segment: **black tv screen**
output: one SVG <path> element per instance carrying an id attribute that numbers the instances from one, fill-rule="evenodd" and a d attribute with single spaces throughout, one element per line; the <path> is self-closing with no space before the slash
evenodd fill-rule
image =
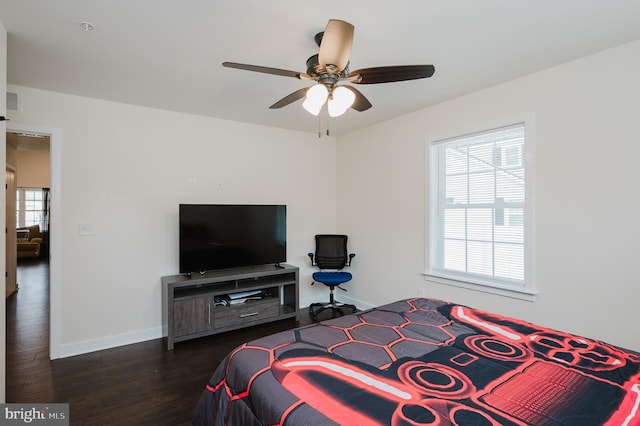
<path id="1" fill-rule="evenodd" d="M 204 272 L 213 270 L 281 263 L 286 261 L 286 205 L 241 205 L 219 204 L 179 204 L 179 265 L 180 273 Z"/>

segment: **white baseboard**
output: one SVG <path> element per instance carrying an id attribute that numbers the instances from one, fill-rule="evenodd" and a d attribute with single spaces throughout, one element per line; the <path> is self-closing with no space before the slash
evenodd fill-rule
<path id="1" fill-rule="evenodd" d="M 117 335 L 110 336 L 103 338 L 86 340 L 84 341 L 66 344 L 62 344 L 55 353 L 60 356 L 56 358 L 64 358 L 88 353 L 146 341 L 161 338 L 163 337 L 163 327 L 156 327 L 154 328 Z"/>
<path id="2" fill-rule="evenodd" d="M 167 335 L 166 325 L 164 326 L 128 333 L 66 344 L 62 344 L 55 353 L 59 359 L 117 347 L 146 341 L 161 338 Z M 343 303 L 355 304 L 361 310 L 372 309 L 375 305 L 339 293 L 335 299 Z M 328 301 L 328 294 L 326 298 L 306 298 L 300 301 L 301 309 L 304 309 L 312 303 L 320 303 Z"/>

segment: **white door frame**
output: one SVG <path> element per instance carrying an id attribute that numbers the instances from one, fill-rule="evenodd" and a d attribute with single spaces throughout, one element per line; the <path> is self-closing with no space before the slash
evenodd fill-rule
<path id="1" fill-rule="evenodd" d="M 5 196 L 6 208 L 6 217 L 5 219 L 7 231 L 5 235 L 6 241 L 6 255 L 5 270 L 6 274 L 5 285 L 5 290 L 6 296 L 18 290 L 17 275 L 17 239 L 16 232 L 12 232 L 16 227 L 16 186 L 17 176 L 15 168 L 7 163 L 6 168 L 6 192 Z"/>

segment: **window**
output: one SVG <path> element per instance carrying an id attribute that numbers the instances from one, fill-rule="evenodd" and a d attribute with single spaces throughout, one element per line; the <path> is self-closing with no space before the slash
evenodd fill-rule
<path id="1" fill-rule="evenodd" d="M 41 230 L 46 230 L 46 212 L 47 190 L 35 188 L 19 188 L 17 191 L 17 200 L 16 222 L 18 227 L 26 227 L 34 225 L 39 225 Z"/>
<path id="2" fill-rule="evenodd" d="M 430 162 L 429 254 L 427 276 L 443 278 L 444 282 L 475 288 L 479 286 L 499 289 L 498 293 L 504 294 L 501 290 L 535 294 L 527 277 L 527 268 L 529 248 L 527 223 L 525 163 L 525 124 L 519 124 L 470 135 L 433 142 L 429 146 Z"/>

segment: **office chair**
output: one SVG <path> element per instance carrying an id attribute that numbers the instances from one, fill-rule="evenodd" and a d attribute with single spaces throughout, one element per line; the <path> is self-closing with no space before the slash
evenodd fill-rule
<path id="1" fill-rule="evenodd" d="M 313 285 L 317 282 L 321 283 L 329 287 L 330 291 L 330 298 L 328 303 L 312 303 L 308 308 L 314 322 L 317 322 L 317 315 L 322 312 L 329 309 L 342 315 L 345 315 L 341 308 L 350 309 L 355 313 L 357 309 L 356 305 L 340 303 L 334 299 L 334 288 L 337 287 L 345 292 L 346 290 L 339 286 L 353 279 L 351 273 L 341 271 L 346 266 L 350 266 L 352 260 L 356 255 L 353 253 L 347 254 L 347 235 L 320 234 L 315 236 L 316 248 L 314 253 L 307 253 L 311 260 L 311 264 L 318 267 L 321 271 L 313 273 Z"/>

